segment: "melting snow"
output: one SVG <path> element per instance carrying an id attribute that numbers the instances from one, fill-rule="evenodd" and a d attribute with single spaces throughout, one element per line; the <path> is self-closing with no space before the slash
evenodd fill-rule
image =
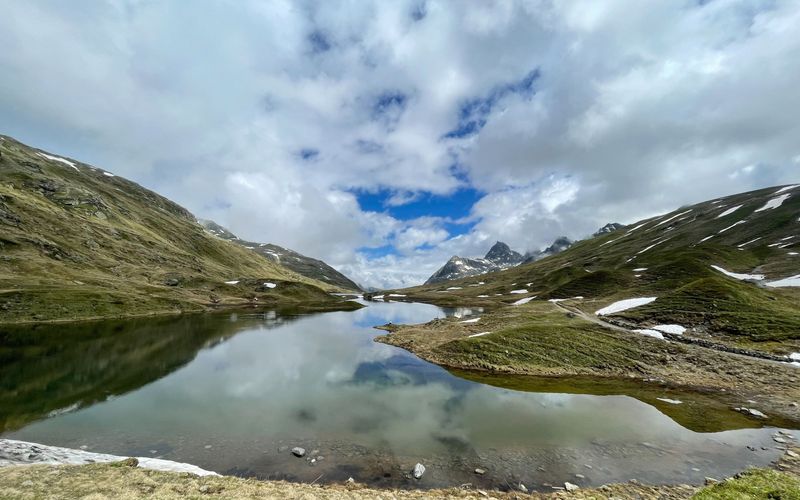
<path id="1" fill-rule="evenodd" d="M 647 270 L 649 268 L 636 268 L 632 270 L 635 272 L 642 272 Z"/>
<path id="2" fill-rule="evenodd" d="M 760 237 L 758 237 L 756 238 L 746 242 L 736 246 L 739 248 L 741 248 L 749 244 L 759 240 L 762 238 Z"/>
<path id="3" fill-rule="evenodd" d="M 407 296 L 403 294 L 399 294 L 393 293 L 388 295 L 390 296 L 388 297 L 405 297 Z"/>
<path id="4" fill-rule="evenodd" d="M 788 252 L 788 254 L 786 255 L 795 256 L 799 254 L 796 252 Z"/>
<path id="5" fill-rule="evenodd" d="M 466 320 L 460 321 L 460 323 L 477 323 L 480 319 L 480 317 L 476 318 L 474 318 Z"/>
<path id="6" fill-rule="evenodd" d="M 637 255 L 640 254 L 641 254 L 651 249 L 659 244 L 667 240 L 660 240 L 662 241 L 658 241 L 649 246 L 638 252 L 637 251 Z"/>
<path id="7" fill-rule="evenodd" d="M 104 463 L 121 461 L 127 457 L 52 446 L 6 439 L 0 439 L 0 449 L 4 458 L 0 458 L 0 466 L 30 464 L 34 463 L 53 464 L 75 464 Z M 166 460 L 147 457 L 136 457 L 138 461 L 138 466 L 147 469 L 174 472 L 186 472 L 201 476 L 217 476 L 215 472 L 205 470 L 194 465 Z"/>
<path id="8" fill-rule="evenodd" d="M 776 191 L 774 194 L 777 194 L 794 189 L 798 187 L 800 187 L 800 184 L 795 184 L 797 185 L 792 185 L 786 186 Z"/>
<path id="9" fill-rule="evenodd" d="M 105 172 L 104 170 L 103 175 L 110 177 L 115 177 L 115 175 L 109 172 Z"/>
<path id="10" fill-rule="evenodd" d="M 702 243 L 714 237 L 716 235 L 710 235 L 700 240 L 698 243 Z"/>
<path id="11" fill-rule="evenodd" d="M 681 335 L 686 331 L 686 328 L 680 325 L 674 324 L 666 324 L 662 325 L 657 325 L 652 327 L 652 329 L 656 330 L 661 332 L 674 334 Z"/>
<path id="12" fill-rule="evenodd" d="M 766 286 L 771 287 L 800 287 L 800 274 L 793 276 L 789 277 L 779 280 L 766 283 Z"/>
<path id="13" fill-rule="evenodd" d="M 231 285 L 235 285 L 239 283 L 239 280 L 232 280 L 230 281 L 225 281 L 225 284 Z"/>
<path id="14" fill-rule="evenodd" d="M 719 214 L 716 218 L 721 218 L 731 214 L 736 211 L 744 205 L 738 205 L 733 207 L 732 207 Z"/>
<path id="15" fill-rule="evenodd" d="M 490 334 L 492 332 L 483 332 L 474 334 L 468 336 L 468 338 L 471 338 L 478 337 Z"/>
<path id="16" fill-rule="evenodd" d="M 508 293 L 515 294 L 523 294 L 528 292 L 528 290 L 526 289 L 521 289 L 517 290 L 513 290 Z"/>
<path id="17" fill-rule="evenodd" d="M 557 298 L 555 299 L 550 299 L 547 301 L 554 303 L 562 302 L 563 301 L 567 300 L 569 299 Z"/>
<path id="18" fill-rule="evenodd" d="M 647 222 L 645 222 L 631 229 L 625 233 L 626 235 L 629 234 L 647 224 Z"/>
<path id="19" fill-rule="evenodd" d="M 77 171 L 79 171 L 75 163 L 60 157 L 56 156 L 48 155 L 49 154 L 39 152 L 38 155 L 47 159 L 65 164 Z"/>
<path id="20" fill-rule="evenodd" d="M 268 282 L 264 282 L 263 285 L 264 286 L 271 289 L 276 288 L 277 285 L 274 283 Z"/>
<path id="21" fill-rule="evenodd" d="M 745 220 L 741 220 L 719 231 L 718 234 L 720 234 L 738 225 L 742 224 L 746 222 Z"/>
<path id="22" fill-rule="evenodd" d="M 378 296 L 373 296 L 373 300 L 383 300 L 385 296 L 383 295 L 376 295 Z"/>
<path id="23" fill-rule="evenodd" d="M 445 290 L 459 290 L 463 288 L 461 287 L 450 287 Z"/>
<path id="24" fill-rule="evenodd" d="M 657 297 L 644 297 L 642 298 L 637 298 L 627 299 L 615 302 L 595 312 L 596 315 L 600 316 L 612 314 L 651 303 L 656 300 Z"/>
<path id="25" fill-rule="evenodd" d="M 682 401 L 674 399 L 666 398 L 656 398 L 657 400 L 665 402 L 671 404 L 682 404 Z"/>
<path id="26" fill-rule="evenodd" d="M 784 194 L 777 197 L 771 199 L 762 207 L 754 211 L 757 212 L 777 208 L 781 206 L 785 200 L 789 198 L 792 194 Z"/>
<path id="27" fill-rule="evenodd" d="M 634 329 L 633 332 L 659 339 L 664 340 L 662 333 L 655 330 L 649 329 Z"/>
<path id="28" fill-rule="evenodd" d="M 476 297 L 481 298 L 487 298 L 490 296 L 488 295 L 479 295 Z"/>
<path id="29" fill-rule="evenodd" d="M 728 271 L 720 267 L 721 266 L 711 265 L 712 268 L 730 277 L 740 280 L 765 280 L 765 275 L 759 274 L 752 274 L 736 273 Z"/>
<path id="30" fill-rule="evenodd" d="M 691 209 L 684 212 L 675 215 L 665 220 L 660 222 L 654 226 L 652 227 L 654 228 L 671 221 L 675 219 L 692 211 Z"/>
<path id="31" fill-rule="evenodd" d="M 533 295 L 532 297 L 528 297 L 520 299 L 514 302 L 512 305 L 516 306 L 518 305 L 522 305 L 527 303 L 536 298 Z"/>

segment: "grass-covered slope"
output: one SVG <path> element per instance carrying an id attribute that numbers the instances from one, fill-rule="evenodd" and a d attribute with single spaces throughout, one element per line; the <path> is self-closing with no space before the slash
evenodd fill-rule
<path id="1" fill-rule="evenodd" d="M 609 233 L 579 242 L 565 251 L 540 261 L 499 272 L 428 286 L 413 287 L 398 292 L 409 299 L 452 305 L 497 306 L 511 303 L 522 298 L 536 296 L 536 300 L 582 297 L 577 306 L 590 314 L 614 301 L 634 297 L 658 297 L 651 304 L 615 315 L 619 319 L 642 326 L 663 323 L 676 323 L 689 328 L 688 334 L 786 353 L 800 350 L 800 289 L 796 286 L 770 287 L 775 281 L 800 275 L 800 185 L 762 189 L 680 208 L 670 213 L 638 222 Z M 717 266 L 731 273 L 746 274 L 762 279 L 743 279 L 730 276 L 711 266 Z M 522 293 L 510 294 L 512 290 L 526 290 Z"/>
<path id="2" fill-rule="evenodd" d="M 272 262 L 247 249 L 207 234 L 188 211 L 167 199 L 132 182 L 95 167 L 40 151 L 0 135 L 0 323 L 54 320 L 68 320 L 198 310 L 211 306 L 303 302 L 331 305 L 333 300 L 327 292 L 334 287 L 305 277 Z M 276 283 L 274 288 L 263 287 L 265 281 Z"/>
<path id="3" fill-rule="evenodd" d="M 232 242 L 254 251 L 270 260 L 283 266 L 299 274 L 344 290 L 353 291 L 361 291 L 360 286 L 328 264 L 321 260 L 306 256 L 292 250 L 268 243 L 258 243 L 243 240 L 222 226 L 210 220 L 200 220 L 199 223 L 208 231 L 215 236 Z"/>

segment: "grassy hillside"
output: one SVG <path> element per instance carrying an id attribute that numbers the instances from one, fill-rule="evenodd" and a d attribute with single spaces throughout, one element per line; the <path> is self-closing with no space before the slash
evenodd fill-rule
<path id="1" fill-rule="evenodd" d="M 270 260 L 306 277 L 323 282 L 343 290 L 354 291 L 361 291 L 360 286 L 322 260 L 312 258 L 274 244 L 250 242 L 243 240 L 225 228 L 209 220 L 200 220 L 199 223 L 208 231 L 215 236 L 235 243 L 251 250 Z"/>
<path id="2" fill-rule="evenodd" d="M 54 320 L 66 320 L 200 310 L 210 307 L 239 305 L 301 303 L 336 307 L 328 292 L 335 287 L 302 276 L 270 261 L 247 249 L 207 234 L 188 211 L 167 199 L 134 183 L 98 168 L 31 148 L 5 136 L 0 136 L 0 323 Z M 264 287 L 265 282 L 276 283 L 274 288 Z"/>
<path id="3" fill-rule="evenodd" d="M 503 306 L 526 297 L 534 297 L 538 300 L 582 297 L 574 303 L 577 308 L 591 314 L 614 301 L 636 297 L 658 297 L 653 303 L 611 316 L 613 320 L 640 327 L 675 322 L 689 329 L 685 335 L 786 354 L 800 350 L 800 287 L 769 287 L 771 282 L 800 274 L 800 185 L 757 190 L 680 208 L 670 213 L 638 222 L 610 233 L 579 242 L 568 250 L 537 262 L 486 275 L 396 291 L 409 299 L 448 305 Z M 763 279 L 745 280 L 729 276 L 712 265 L 733 273 L 763 275 Z"/>

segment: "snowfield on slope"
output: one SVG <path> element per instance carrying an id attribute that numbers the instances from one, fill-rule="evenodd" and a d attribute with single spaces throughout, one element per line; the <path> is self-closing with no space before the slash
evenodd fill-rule
<path id="1" fill-rule="evenodd" d="M 715 265 L 711 265 L 712 268 L 730 277 L 740 280 L 755 280 L 760 281 L 765 279 L 765 275 L 759 274 L 752 274 L 736 273 L 728 271 L 721 267 Z"/>
<path id="2" fill-rule="evenodd" d="M 44 153 L 39 152 L 38 155 L 47 159 L 65 164 L 69 166 L 75 170 L 79 172 L 79 170 L 75 164 L 75 163 L 60 157 L 51 155 Z"/>
<path id="3" fill-rule="evenodd" d="M 38 444 L 28 442 L 5 439 L 0 439 L 0 467 L 4 466 L 42 464 L 65 464 L 80 465 L 94 463 L 118 462 L 129 457 L 97 453 L 80 450 Z M 194 465 L 149 457 L 136 457 L 140 468 L 170 472 L 186 472 L 202 476 L 217 476 L 218 474 L 212 471 L 208 471 Z"/>
<path id="4" fill-rule="evenodd" d="M 766 283 L 766 286 L 771 287 L 800 287 L 800 274 L 797 275 L 778 280 Z"/>
<path id="5" fill-rule="evenodd" d="M 531 296 L 533 297 L 528 297 L 520 299 L 511 304 L 515 306 L 516 306 L 525 304 L 529 302 L 534 299 L 535 299 L 535 296 Z"/>
<path id="6" fill-rule="evenodd" d="M 758 212 L 772 209 L 780 207 L 786 199 L 788 199 L 792 194 L 783 194 L 769 200 L 765 205 L 758 209 L 753 212 Z"/>
<path id="7" fill-rule="evenodd" d="M 651 303 L 657 299 L 657 297 L 644 297 L 640 298 L 634 298 L 618 301 L 596 311 L 595 314 L 599 316 L 609 315 Z"/>

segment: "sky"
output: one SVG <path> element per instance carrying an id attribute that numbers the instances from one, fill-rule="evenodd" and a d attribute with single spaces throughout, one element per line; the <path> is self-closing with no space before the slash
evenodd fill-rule
<path id="1" fill-rule="evenodd" d="M 0 0 L 0 131 L 30 145 L 96 165 L 137 182 L 226 227 L 244 239 L 281 245 L 326 261 L 364 286 L 382 288 L 420 284 L 452 255 L 481 256 L 499 239 L 521 252 L 543 248 L 560 235 L 583 239 L 608 222 L 628 223 L 714 197 L 800 181 L 800 0 L 623 0 L 519 1 L 349 0 L 299 1 Z"/>

